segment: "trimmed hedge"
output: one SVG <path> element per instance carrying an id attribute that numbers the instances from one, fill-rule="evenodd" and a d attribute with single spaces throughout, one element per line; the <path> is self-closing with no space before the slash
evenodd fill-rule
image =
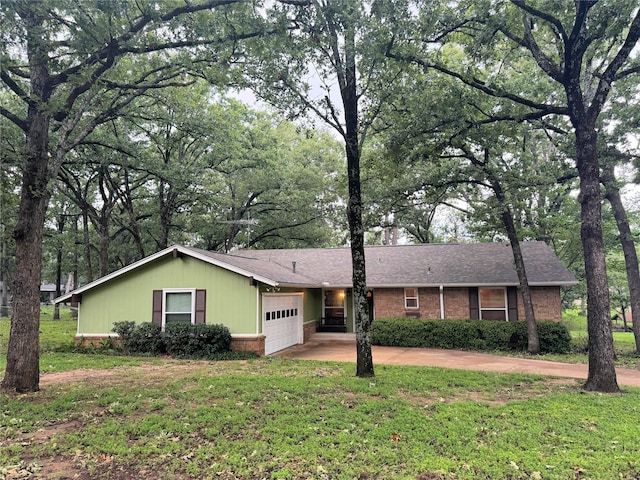
<path id="1" fill-rule="evenodd" d="M 211 358 L 221 353 L 231 351 L 231 335 L 227 327 L 220 325 L 208 325 L 200 324 L 196 325 L 180 323 L 166 325 L 164 339 L 167 353 L 172 357 L 183 358 Z"/>
<path id="2" fill-rule="evenodd" d="M 381 318 L 375 320 L 371 327 L 372 341 L 373 345 L 411 347 L 456 349 L 490 351 L 495 350 L 504 351 L 527 351 L 527 327 L 525 322 L 506 322 L 483 320 L 425 320 L 409 318 Z M 547 321 L 538 322 L 538 331 L 541 353 L 569 353 L 571 346 L 571 339 L 568 329 L 562 323 Z"/>
<path id="3" fill-rule="evenodd" d="M 113 331 L 121 337 L 123 351 L 128 354 L 157 355 L 166 354 L 179 358 L 215 358 L 230 357 L 231 347 L 231 335 L 227 327 L 220 325 L 208 325 L 174 324 L 167 325 L 165 333 L 161 331 L 161 327 L 149 322 L 138 324 L 132 321 L 115 322 Z"/>

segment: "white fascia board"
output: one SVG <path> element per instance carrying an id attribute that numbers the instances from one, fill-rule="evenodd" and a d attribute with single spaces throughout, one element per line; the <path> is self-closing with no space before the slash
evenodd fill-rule
<path id="1" fill-rule="evenodd" d="M 232 272 L 247 277 L 247 278 L 252 277 L 257 281 L 274 287 L 278 285 L 276 281 L 249 271 L 218 260 L 208 256 L 192 250 L 187 247 L 177 246 L 178 250 L 182 253 Z"/>
<path id="2" fill-rule="evenodd" d="M 210 264 L 238 274 L 248 278 L 251 277 L 260 282 L 272 286 L 277 286 L 277 282 L 273 280 L 233 266 L 194 251 L 186 247 L 178 245 L 174 245 L 113 272 L 92 282 L 89 283 L 53 300 L 53 304 L 69 300 L 73 294 L 80 294 L 93 288 L 116 278 L 164 256 L 171 254 L 175 251 L 200 260 Z"/>
<path id="3" fill-rule="evenodd" d="M 124 267 L 96 280 L 89 283 L 53 300 L 53 303 L 58 303 L 70 299 L 73 294 L 80 294 L 95 287 L 107 282 L 146 264 L 173 252 L 174 249 L 179 247 L 169 247 L 167 248 Z"/>
<path id="4" fill-rule="evenodd" d="M 351 286 L 343 286 L 325 285 L 314 283 L 286 283 L 282 282 L 277 284 L 273 286 L 284 288 L 299 288 L 303 289 L 322 288 L 326 288 L 330 286 L 332 288 L 351 288 Z"/>

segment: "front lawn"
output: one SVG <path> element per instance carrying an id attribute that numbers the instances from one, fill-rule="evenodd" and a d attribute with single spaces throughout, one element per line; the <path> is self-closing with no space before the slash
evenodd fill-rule
<path id="1" fill-rule="evenodd" d="M 582 392 L 579 380 L 427 368 L 376 365 L 376 378 L 355 379 L 353 365 L 267 358 L 245 361 L 209 362 L 77 353 L 57 351 L 61 345 L 70 345 L 76 322 L 68 316 L 56 322 L 45 312 L 41 323 L 42 369 L 41 392 L 24 395 L 0 395 L 0 480 L 20 478 L 149 479 L 478 479 L 640 479 L 640 388 L 614 396 Z M 4 370 L 9 321 L 0 318 L 0 368 Z M 616 338 L 629 345 L 628 333 Z"/>
<path id="2" fill-rule="evenodd" d="M 269 358 L 246 361 L 214 362 L 166 360 L 162 366 L 141 366 L 82 373 L 79 377 L 45 381 L 40 393 L 2 397 L 0 428 L 0 476 L 21 471 L 25 478 L 180 479 L 413 479 L 594 479 L 612 478 L 635 479 L 640 473 L 639 388 L 618 395 L 585 394 L 576 380 L 553 380 L 527 375 L 511 375 L 417 367 L 377 366 L 375 379 L 354 378 L 353 365 Z"/>

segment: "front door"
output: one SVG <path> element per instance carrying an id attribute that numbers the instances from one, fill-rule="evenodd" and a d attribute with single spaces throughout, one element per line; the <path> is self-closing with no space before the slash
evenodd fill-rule
<path id="1" fill-rule="evenodd" d="M 323 307 L 324 309 L 323 316 L 324 318 L 323 325 L 329 327 L 346 327 L 345 302 L 346 293 L 344 289 L 333 289 L 324 291 L 324 303 Z"/>

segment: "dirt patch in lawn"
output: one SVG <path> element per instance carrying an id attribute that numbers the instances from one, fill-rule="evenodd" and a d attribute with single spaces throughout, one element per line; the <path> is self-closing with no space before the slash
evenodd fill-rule
<path id="1" fill-rule="evenodd" d="M 40 387 L 45 388 L 52 385 L 75 383 L 115 384 L 122 385 L 131 383 L 133 378 L 137 380 L 142 380 L 146 383 L 153 383 L 158 380 L 177 379 L 196 374 L 206 369 L 209 374 L 214 372 L 210 362 L 202 361 L 195 361 L 186 363 L 155 365 L 150 365 L 118 367 L 109 369 L 81 369 L 43 374 L 40 380 Z"/>

